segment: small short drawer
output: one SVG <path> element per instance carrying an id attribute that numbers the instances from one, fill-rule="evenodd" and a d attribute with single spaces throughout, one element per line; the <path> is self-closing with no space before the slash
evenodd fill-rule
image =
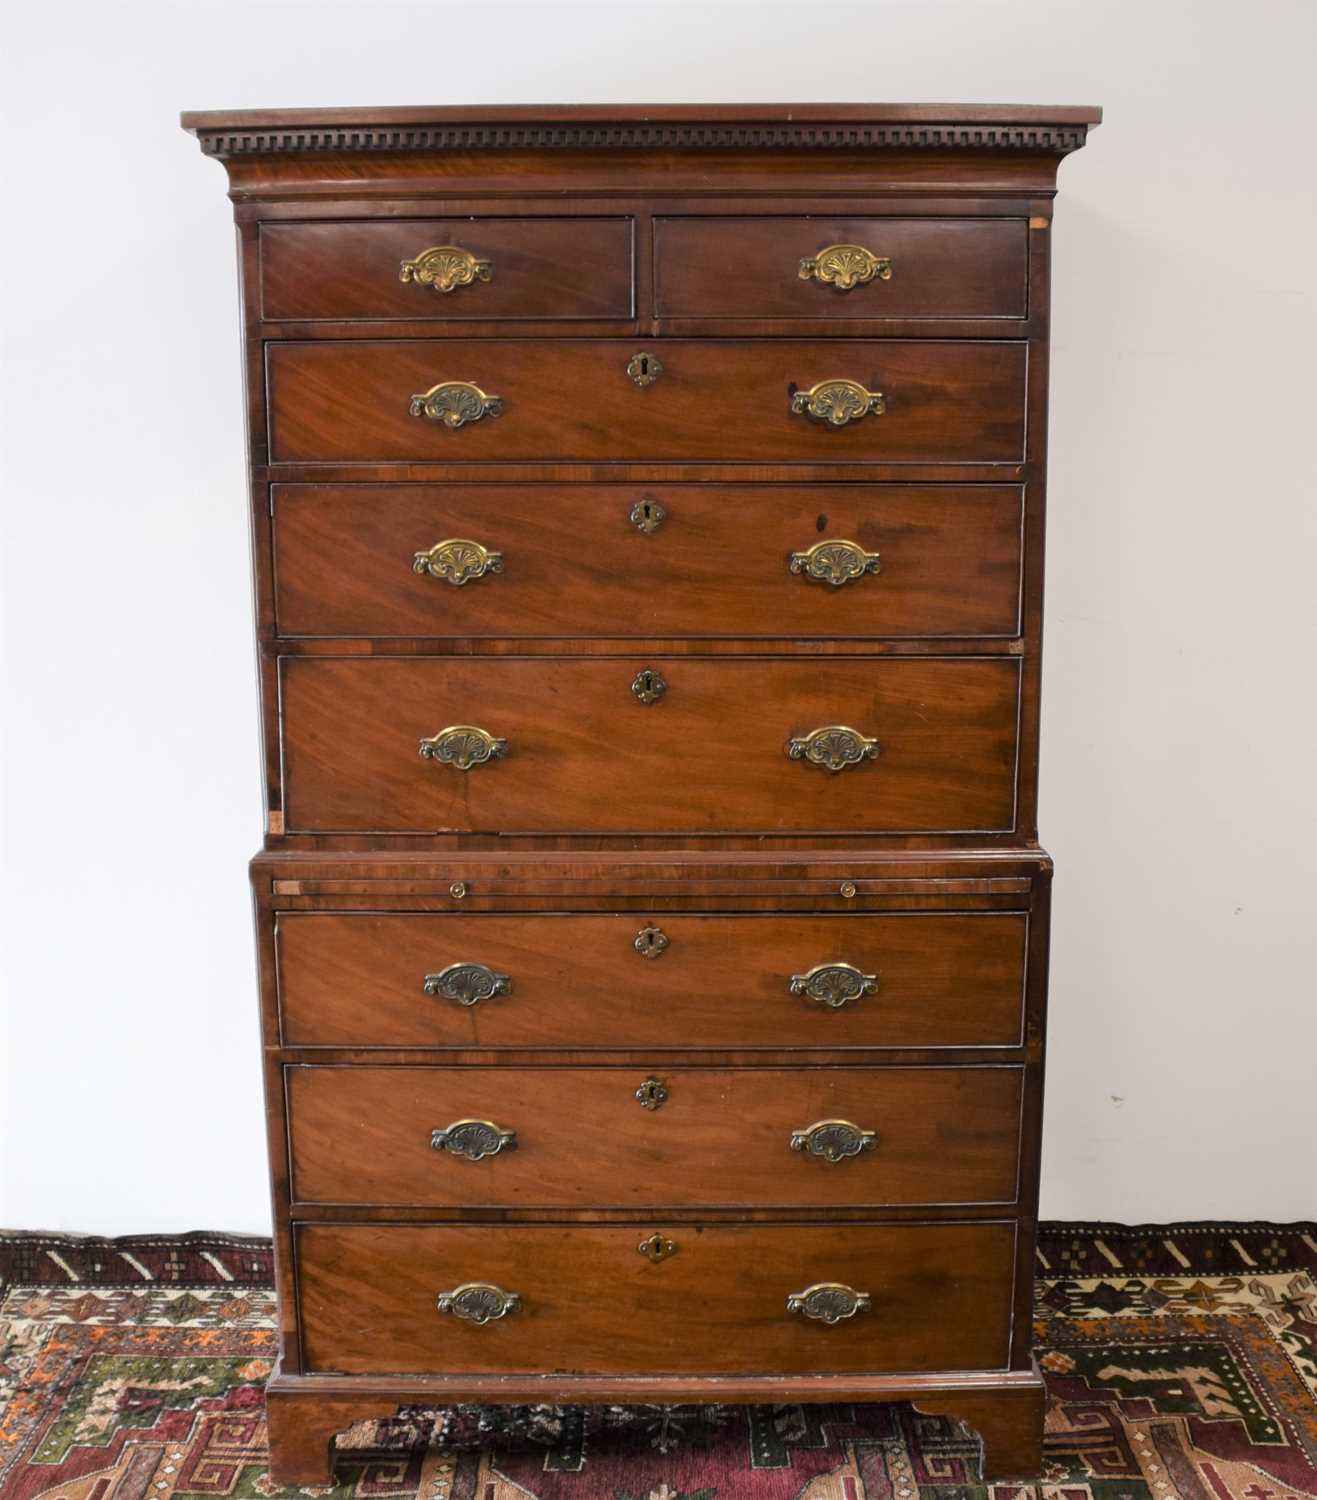
<path id="1" fill-rule="evenodd" d="M 1009 1359 L 1015 1225 L 1009 1222 L 809 1225 L 673 1225 L 642 1220 L 613 1226 L 509 1225 L 470 1226 L 300 1225 L 294 1230 L 304 1366 L 316 1373 L 521 1373 L 689 1375 L 879 1373 L 1005 1368 Z"/>
<path id="2" fill-rule="evenodd" d="M 264 319 L 306 322 L 333 320 L 475 321 L 484 320 L 630 319 L 633 315 L 633 227 L 630 218 L 463 218 L 420 220 L 377 220 L 262 224 L 260 231 L 261 308 Z"/>
<path id="3" fill-rule="evenodd" d="M 1017 485 L 783 485 L 588 486 L 578 485 L 280 485 L 273 488 L 276 606 L 279 633 L 286 636 L 443 637 L 844 637 L 1014 636 L 1020 626 L 1022 489 Z"/>
<path id="4" fill-rule="evenodd" d="M 293 1200 L 303 1204 L 488 1207 L 717 1206 L 734 1207 L 1012 1204 L 1016 1201 L 1023 1070 L 1019 1066 L 754 1068 L 636 1067 L 539 1068 L 291 1065 L 286 1068 Z"/>
<path id="5" fill-rule="evenodd" d="M 963 219 L 798 216 L 750 218 L 659 218 L 655 220 L 656 299 L 659 316 L 718 320 L 744 318 L 869 321 L 874 320 L 1021 319 L 1027 314 L 1028 255 L 1026 222 L 1023 218 Z"/>
<path id="6" fill-rule="evenodd" d="M 891 833 L 1009 831 L 1014 825 L 1020 666 L 1018 660 L 986 657 L 775 658 L 289 657 L 281 662 L 285 829 L 291 833 L 420 833 L 482 831 L 542 833 Z"/>
<path id="7" fill-rule="evenodd" d="M 282 1041 L 298 1047 L 773 1049 L 1016 1046 L 1021 1043 L 1028 918 L 1022 913 L 938 913 L 846 916 L 806 915 L 518 916 L 284 911 L 277 916 L 276 944 Z"/>
<path id="8" fill-rule="evenodd" d="M 678 461 L 801 463 L 1018 463 L 1024 458 L 1027 346 L 1022 340 L 678 339 L 434 339 L 294 341 L 267 345 L 270 456 L 273 462 L 417 461 L 421 462 Z"/>

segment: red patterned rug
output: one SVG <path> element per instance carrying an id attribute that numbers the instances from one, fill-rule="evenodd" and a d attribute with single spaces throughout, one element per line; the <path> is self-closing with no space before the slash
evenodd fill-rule
<path id="1" fill-rule="evenodd" d="M 1317 1500 L 1317 1225 L 1195 1225 L 1151 1227 L 1045 1225 L 1039 1248 L 1037 1348 L 1049 1389 L 1044 1500 Z M 104 1240 L 0 1234 L 0 1496 L 10 1500 L 165 1500 L 173 1496 L 268 1496 L 282 1494 L 266 1473 L 262 1385 L 275 1351 L 269 1241 L 212 1235 Z M 418 1409 L 358 1425 L 340 1437 L 335 1488 L 310 1493 L 426 1500 L 970 1500 L 983 1495 L 974 1436 L 952 1420 L 920 1416 L 904 1406 Z M 992 1500 L 1018 1500 L 1019 1485 L 995 1485 Z"/>

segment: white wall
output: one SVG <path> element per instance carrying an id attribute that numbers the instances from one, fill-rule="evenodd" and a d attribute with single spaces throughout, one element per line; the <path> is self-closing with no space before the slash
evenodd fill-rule
<path id="1" fill-rule="evenodd" d="M 1317 1046 L 1315 637 L 1314 302 L 1317 11 L 1306 1 L 907 0 L 903 3 L 600 4 L 176 3 L 69 1 L 12 8 L 7 25 L 5 307 L 7 750 L 3 961 L 8 981 L 1 1224 L 114 1232 L 267 1226 L 251 934 L 244 866 L 261 837 L 234 268 L 223 172 L 176 129 L 179 108 L 449 102 L 905 99 L 1102 103 L 1108 121 L 1062 169 L 1056 248 L 1054 388 L 1042 829 L 1058 861 L 1044 1212 L 1061 1218 L 1298 1217 L 1317 1210 L 1312 1154 Z"/>

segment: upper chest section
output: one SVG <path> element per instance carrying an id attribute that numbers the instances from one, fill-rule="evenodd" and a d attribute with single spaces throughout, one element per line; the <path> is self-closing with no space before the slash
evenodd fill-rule
<path id="1" fill-rule="evenodd" d="M 239 222 L 260 226 L 249 238 L 249 316 L 320 333 L 365 324 L 430 332 L 531 327 L 604 330 L 650 320 L 677 334 L 728 323 L 748 332 L 870 332 L 902 327 L 937 335 L 958 324 L 1000 328 L 1031 316 L 1028 230 L 1045 228 L 1058 162 L 1082 142 L 1099 112 L 1077 107 L 836 105 L 832 106 L 704 106 L 245 112 L 186 115 L 183 122 L 226 167 Z"/>

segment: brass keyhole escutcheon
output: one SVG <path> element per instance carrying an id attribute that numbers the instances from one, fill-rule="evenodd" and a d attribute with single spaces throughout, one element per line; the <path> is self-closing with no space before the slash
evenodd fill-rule
<path id="1" fill-rule="evenodd" d="M 663 366 L 655 355 L 645 350 L 633 355 L 626 367 L 626 373 L 638 387 L 645 388 L 653 384 L 663 372 Z"/>
<path id="2" fill-rule="evenodd" d="M 657 1264 L 675 1254 L 677 1250 L 675 1242 L 655 1232 L 640 1242 L 637 1247 L 638 1252 L 653 1264 Z"/>
<path id="3" fill-rule="evenodd" d="M 667 690 L 666 682 L 659 672 L 650 668 L 642 668 L 631 682 L 631 691 L 639 702 L 644 705 L 651 705 L 657 702 Z"/>
<path id="4" fill-rule="evenodd" d="M 651 959 L 659 957 L 668 948 L 670 940 L 662 930 L 655 926 L 646 926 L 639 931 L 634 941 L 635 950 L 643 958 Z"/>
<path id="5" fill-rule="evenodd" d="M 669 1090 L 658 1078 L 651 1077 L 644 1080 L 635 1091 L 635 1097 L 644 1109 L 654 1111 L 661 1107 L 669 1099 Z"/>
<path id="6" fill-rule="evenodd" d="M 664 509 L 656 500 L 645 498 L 635 503 L 629 513 L 629 520 L 638 530 L 647 535 L 651 535 L 658 530 L 667 515 Z"/>

